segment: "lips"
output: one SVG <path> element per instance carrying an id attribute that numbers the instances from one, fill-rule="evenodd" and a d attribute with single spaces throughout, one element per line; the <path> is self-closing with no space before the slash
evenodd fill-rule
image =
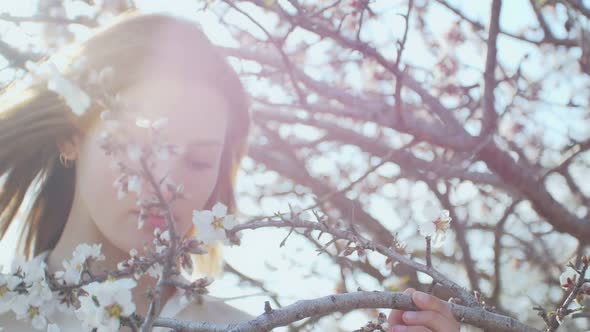
<path id="1" fill-rule="evenodd" d="M 166 219 L 162 217 L 154 216 L 150 216 L 146 218 L 146 223 L 153 228 L 157 228 L 164 229 L 167 224 Z"/>
<path id="2" fill-rule="evenodd" d="M 153 215 L 149 215 L 145 220 L 145 224 L 155 229 L 156 228 L 164 229 L 167 225 L 167 222 L 165 217 L 157 216 Z M 132 212 L 132 213 L 137 219 L 139 216 L 139 211 L 133 211 Z M 175 223 L 178 223 L 179 219 L 177 215 L 173 215 Z"/>

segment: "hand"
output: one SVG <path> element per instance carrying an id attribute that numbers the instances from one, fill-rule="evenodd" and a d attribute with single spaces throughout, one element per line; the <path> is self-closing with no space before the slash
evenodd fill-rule
<path id="1" fill-rule="evenodd" d="M 389 326 L 391 327 L 390 332 L 460 332 L 460 323 L 455 320 L 448 305 L 443 301 L 431 295 L 416 290 L 412 288 L 408 288 L 403 293 L 410 296 L 415 304 L 420 310 L 416 311 L 392 310 L 388 317 Z"/>

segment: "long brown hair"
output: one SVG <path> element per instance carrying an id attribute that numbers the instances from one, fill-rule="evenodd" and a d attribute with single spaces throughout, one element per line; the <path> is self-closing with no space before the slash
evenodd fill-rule
<path id="1" fill-rule="evenodd" d="M 75 168 L 66 168 L 60 162 L 57 141 L 88 130 L 99 117 L 101 107 L 93 103 L 89 110 L 81 116 L 75 116 L 61 97 L 48 89 L 46 83 L 38 82 L 25 90 L 7 97 L 0 105 L 0 180 L 4 180 L 0 197 L 0 240 L 6 236 L 8 227 L 16 222 L 18 210 L 25 209 L 17 251 L 30 258 L 54 247 L 62 233 L 72 205 L 75 185 Z M 223 202 L 231 213 L 235 213 L 234 187 L 239 164 L 247 149 L 247 138 L 250 124 L 249 100 L 237 75 L 196 24 L 187 20 L 164 14 L 130 14 L 125 14 L 107 27 L 98 28 L 91 38 L 79 44 L 72 63 L 79 57 L 84 59 L 83 65 L 75 70 L 70 68 L 63 75 L 74 80 L 90 75 L 90 71 L 108 67 L 113 68 L 114 78 L 109 84 L 110 89 L 118 91 L 132 84 L 140 71 L 142 59 L 157 47 L 153 36 L 169 25 L 181 25 L 183 29 L 188 29 L 194 38 L 186 42 L 199 44 L 199 57 L 193 60 L 202 80 L 216 89 L 229 101 L 231 113 L 217 183 L 204 208 L 210 209 L 215 202 Z M 201 271 L 214 269 L 220 259 L 220 246 L 209 248 L 209 254 L 198 259 Z M 30 197 L 32 204 L 27 208 L 23 203 Z"/>

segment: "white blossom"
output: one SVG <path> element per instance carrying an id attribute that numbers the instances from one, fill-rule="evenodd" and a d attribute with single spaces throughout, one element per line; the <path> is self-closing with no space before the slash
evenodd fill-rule
<path id="1" fill-rule="evenodd" d="M 136 120 L 136 126 L 143 128 L 149 128 L 151 125 L 151 121 L 148 119 L 142 117 L 138 117 Z"/>
<path id="2" fill-rule="evenodd" d="M 219 202 L 217 202 L 213 207 L 211 210 L 214 216 L 217 217 L 224 217 L 227 213 L 227 208 L 223 203 Z"/>
<path id="3" fill-rule="evenodd" d="M 30 297 L 35 297 L 41 300 L 50 300 L 53 295 L 51 290 L 47 282 L 44 278 L 42 279 L 37 279 L 33 281 L 26 281 L 26 277 L 24 282 L 29 285 L 28 290 L 29 294 L 27 295 Z"/>
<path id="4" fill-rule="evenodd" d="M 76 115 L 80 116 L 84 114 L 91 105 L 91 100 L 87 93 L 82 90 L 82 89 L 62 75 L 55 64 L 51 62 L 46 63 L 45 65 L 41 66 L 29 61 L 25 66 L 32 74 L 47 80 L 47 88 L 64 98 L 66 103 Z"/>
<path id="5" fill-rule="evenodd" d="M 81 321 L 84 328 L 89 329 L 97 328 L 97 332 L 117 331 L 120 326 L 120 318 L 131 315 L 135 310 L 135 305 L 132 300 L 132 295 L 131 290 L 136 286 L 136 282 L 128 278 L 123 279 L 109 280 L 101 283 L 97 282 L 93 282 L 83 287 L 86 292 L 88 292 L 88 296 L 80 298 L 80 307 L 76 311 L 76 315 Z"/>
<path id="6" fill-rule="evenodd" d="M 291 207 L 292 217 L 298 219 L 302 221 L 309 221 L 311 218 L 311 214 L 307 211 L 298 206 Z"/>
<path id="7" fill-rule="evenodd" d="M 419 227 L 419 231 L 422 236 L 431 238 L 431 245 L 435 248 L 442 246 L 446 237 L 446 233 L 449 227 L 451 221 L 450 214 L 448 210 L 443 210 L 438 217 L 433 221 L 429 221 L 422 223 Z"/>
<path id="8" fill-rule="evenodd" d="M 429 236 L 430 237 L 434 236 L 436 232 L 436 225 L 432 222 L 427 222 L 419 226 L 419 230 L 421 235 L 425 237 Z"/>
<path id="9" fill-rule="evenodd" d="M 162 245 L 156 245 L 155 248 L 155 252 L 159 254 L 160 254 L 165 250 L 166 246 Z"/>
<path id="10" fill-rule="evenodd" d="M 17 292 L 10 301 L 11 308 L 18 320 L 30 321 L 35 329 L 43 329 L 47 326 L 47 321 L 46 317 L 51 314 L 54 307 L 53 302 L 54 301 L 53 294 L 45 278 L 46 263 L 39 256 L 32 260 L 27 262 L 22 256 L 18 256 L 13 262 L 11 269 L 11 274 L 22 280 L 15 285 L 17 281 L 13 279 L 11 283 L 15 286 L 22 283 L 27 286 L 26 292 Z"/>
<path id="11" fill-rule="evenodd" d="M 153 242 L 155 246 L 155 252 L 159 254 L 161 254 L 168 246 L 170 242 L 170 234 L 168 230 L 161 232 L 160 228 L 155 228 L 154 231 L 154 238 Z"/>
<path id="12" fill-rule="evenodd" d="M 170 234 L 168 230 L 167 230 L 163 232 L 162 232 L 160 236 L 161 239 L 165 241 L 170 241 Z"/>
<path id="13" fill-rule="evenodd" d="M 146 214 L 144 213 L 140 213 L 138 216 L 138 229 L 142 229 L 145 223 L 146 218 Z"/>
<path id="14" fill-rule="evenodd" d="M 142 117 L 138 117 L 137 119 L 136 117 L 136 126 L 146 129 L 150 129 L 159 130 L 165 127 L 168 123 L 168 118 L 160 118 L 154 121 L 152 121 L 146 118 Z"/>
<path id="15" fill-rule="evenodd" d="M 48 324 L 47 328 L 47 332 L 61 332 L 61 330 L 58 325 L 54 324 Z"/>
<path id="16" fill-rule="evenodd" d="M 565 271 L 561 274 L 559 278 L 560 282 L 560 286 L 565 289 L 572 289 L 575 285 L 576 281 L 577 283 L 578 274 L 575 270 L 570 267 L 567 267 Z"/>
<path id="17" fill-rule="evenodd" d="M 52 300 L 38 297 L 33 294 L 29 294 L 27 295 L 19 295 L 19 300 L 15 301 L 13 305 L 13 310 L 18 320 L 30 321 L 33 327 L 38 330 L 46 329 L 47 323 L 47 316 L 51 315 L 54 305 Z"/>
<path id="18" fill-rule="evenodd" d="M 81 322 L 83 328 L 87 330 L 91 330 L 95 328 L 100 329 L 98 328 L 104 329 L 103 323 L 104 319 L 103 311 L 100 307 L 95 304 L 93 300 L 90 296 L 88 296 L 79 298 L 80 306 L 75 312 L 77 317 Z M 111 329 L 114 331 L 118 329 L 118 327 Z"/>
<path id="19" fill-rule="evenodd" d="M 46 263 L 39 256 L 32 260 L 26 262 L 23 256 L 19 256 L 13 261 L 12 270 L 12 274 L 16 274 L 22 276 L 22 281 L 25 285 L 29 285 L 27 289 L 29 294 L 19 294 L 17 297 L 27 296 L 40 298 L 42 300 L 48 300 L 52 298 L 52 293 L 46 281 L 45 276 Z"/>
<path id="20" fill-rule="evenodd" d="M 142 154 L 142 151 L 140 146 L 135 144 L 128 144 L 127 147 L 127 154 L 130 160 L 133 161 L 137 161 L 141 158 Z"/>
<path id="21" fill-rule="evenodd" d="M 22 282 L 22 278 L 9 274 L 0 274 L 0 314 L 4 313 L 11 310 L 12 302 L 16 297 L 17 293 L 14 291 L 16 286 Z"/>
<path id="22" fill-rule="evenodd" d="M 76 247 L 73 253 L 73 257 L 70 261 L 64 260 L 62 263 L 64 271 L 56 271 L 56 277 L 64 280 L 68 284 L 75 284 L 79 282 L 84 268 L 85 263 L 92 261 L 97 261 L 106 259 L 101 252 L 101 244 L 90 245 L 83 243 Z"/>
<path id="23" fill-rule="evenodd" d="M 168 147 L 164 146 L 159 146 L 161 147 L 156 148 L 154 152 L 154 153 L 159 160 L 166 161 L 170 158 L 170 151 Z"/>
<path id="24" fill-rule="evenodd" d="M 113 75 L 114 71 L 114 69 L 113 68 L 109 66 L 104 68 L 99 71 L 95 70 L 96 69 L 91 70 L 88 80 L 89 85 L 90 84 L 104 84 L 107 78 L 108 78 Z"/>
<path id="25" fill-rule="evenodd" d="M 117 188 L 117 198 L 118 200 L 122 200 L 126 196 L 128 189 L 128 178 L 126 174 L 122 174 L 118 176 L 118 178 L 113 182 L 113 186 Z"/>
<path id="26" fill-rule="evenodd" d="M 122 261 L 117 263 L 117 270 L 121 271 L 127 268 L 126 263 L 128 262 L 126 261 Z"/>
<path id="27" fill-rule="evenodd" d="M 134 192 L 138 195 L 141 195 L 143 181 L 140 175 L 131 175 L 123 173 L 119 175 L 119 177 L 113 182 L 113 186 L 117 188 L 117 197 L 119 201 L 125 198 L 130 191 Z"/>
<path id="28" fill-rule="evenodd" d="M 227 215 L 227 208 L 223 203 L 219 202 L 213 206 L 212 210 L 197 210 L 193 211 L 193 222 L 197 229 L 197 238 L 202 241 L 209 244 L 215 244 L 217 240 L 219 240 L 226 244 L 230 244 L 226 236 L 225 230 L 233 227 L 237 224 L 234 215 Z"/>
<path id="29" fill-rule="evenodd" d="M 138 195 L 141 194 L 142 184 L 142 178 L 138 175 L 133 175 L 129 177 L 128 186 L 128 190 L 131 191 L 136 192 Z"/>
<path id="30" fill-rule="evenodd" d="M 18 274 L 24 276 L 24 281 L 29 282 L 40 279 L 44 279 L 45 277 L 44 269 L 46 266 L 45 262 L 39 257 L 36 258 L 30 261 L 26 261 L 23 255 L 18 255 L 13 261 L 10 270 L 12 274 Z"/>
<path id="31" fill-rule="evenodd" d="M 161 118 L 155 121 L 151 124 L 151 127 L 158 130 L 164 128 L 168 123 L 168 118 Z"/>
<path id="32" fill-rule="evenodd" d="M 163 267 L 162 265 L 158 263 L 155 263 L 146 270 L 148 271 L 146 271 L 149 276 L 155 279 L 159 279 L 162 275 L 163 271 Z"/>

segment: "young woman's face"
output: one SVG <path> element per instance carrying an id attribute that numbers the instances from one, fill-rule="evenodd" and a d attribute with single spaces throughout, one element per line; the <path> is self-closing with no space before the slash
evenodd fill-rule
<path id="1" fill-rule="evenodd" d="M 147 130 L 136 126 L 133 120 L 138 116 L 152 120 L 168 118 L 167 125 L 160 131 L 167 142 L 178 144 L 187 147 L 183 155 L 165 160 L 154 159 L 157 163 L 154 169 L 155 174 L 159 179 L 167 172 L 175 183 L 184 185 L 184 193 L 188 198 L 172 202 L 172 213 L 177 216 L 176 229 L 181 236 L 191 229 L 193 209 L 202 209 L 213 191 L 218 175 L 228 117 L 228 104 L 222 95 L 205 84 L 194 80 L 185 72 L 180 72 L 165 59 L 154 60 L 138 82 L 123 92 L 122 96 L 127 108 L 122 114 L 121 121 L 122 129 L 136 143 L 149 145 L 150 139 Z M 112 156 L 106 156 L 100 145 L 100 136 L 107 124 L 99 120 L 83 140 L 77 162 L 77 193 L 85 206 L 90 217 L 102 234 L 115 246 L 124 251 L 128 251 L 132 248 L 141 249 L 145 243 L 152 244 L 154 226 L 146 221 L 142 229 L 137 228 L 139 207 L 135 204 L 139 196 L 132 191 L 124 199 L 118 199 L 117 194 L 118 190 L 113 184 L 119 175 L 118 171 L 110 167 Z M 121 161 L 137 169 L 140 167 L 138 161 L 132 161 L 126 153 Z M 152 192 L 149 183 L 143 181 L 142 198 Z"/>

